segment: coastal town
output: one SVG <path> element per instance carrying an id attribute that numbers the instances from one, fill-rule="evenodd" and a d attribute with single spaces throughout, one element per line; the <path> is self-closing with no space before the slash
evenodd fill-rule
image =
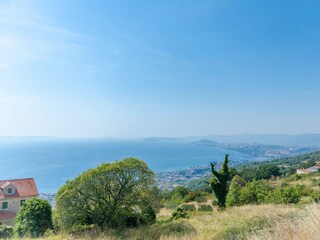
<path id="1" fill-rule="evenodd" d="M 172 189 L 177 186 L 186 184 L 188 181 L 193 180 L 200 179 L 210 174 L 210 166 L 208 165 L 206 166 L 202 166 L 190 167 L 187 169 L 174 171 L 162 172 L 158 172 L 157 175 L 158 185 L 159 189 L 171 190 Z"/>

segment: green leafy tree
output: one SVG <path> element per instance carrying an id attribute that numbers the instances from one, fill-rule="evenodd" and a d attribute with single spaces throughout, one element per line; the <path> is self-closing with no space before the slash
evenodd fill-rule
<path id="1" fill-rule="evenodd" d="M 257 204 L 266 203 L 270 201 L 270 194 L 273 190 L 271 186 L 264 180 L 261 180 L 257 181 L 249 182 L 241 189 L 239 198 L 240 202 L 240 205 L 249 204 Z"/>
<path id="2" fill-rule="evenodd" d="M 307 161 L 306 163 L 301 164 L 301 168 L 308 168 L 316 165 L 316 161 L 314 160 L 309 160 L 311 161 Z"/>
<path id="3" fill-rule="evenodd" d="M 276 177 L 281 175 L 280 169 L 277 165 L 273 164 L 265 163 L 267 164 L 263 164 L 257 167 L 251 168 L 245 168 L 240 172 L 240 176 L 244 178 L 247 181 L 252 181 L 256 180 L 269 179 L 273 177 Z"/>
<path id="4" fill-rule="evenodd" d="M 238 175 L 236 175 L 232 180 L 230 185 L 226 200 L 226 204 L 228 207 L 231 206 L 237 206 L 241 205 L 240 199 L 240 195 L 241 189 L 245 186 L 246 182 Z"/>
<path id="5" fill-rule="evenodd" d="M 298 186 L 287 185 L 283 186 L 276 187 L 274 191 L 273 190 L 272 201 L 275 203 L 281 204 L 286 203 L 284 204 L 293 203 L 298 203 L 300 200 L 303 194 L 302 193 L 302 186 Z"/>
<path id="6" fill-rule="evenodd" d="M 52 212 L 51 207 L 48 201 L 35 198 L 25 202 L 19 212 L 16 218 L 15 223 L 14 232 L 16 236 L 21 237 L 26 237 L 37 238 L 43 236 L 46 230 L 53 228 L 52 219 Z"/>
<path id="7" fill-rule="evenodd" d="M 172 195 L 179 195 L 182 199 L 188 195 L 190 191 L 185 187 L 183 186 L 179 186 L 175 187 L 172 191 Z"/>
<path id="8" fill-rule="evenodd" d="M 181 186 L 177 186 L 177 187 L 173 189 L 170 193 L 170 199 L 169 201 L 178 205 L 184 202 L 184 198 L 188 195 L 190 191 L 185 187 Z"/>
<path id="9" fill-rule="evenodd" d="M 270 179 L 270 178 L 279 176 L 281 175 L 280 170 L 280 169 L 277 165 L 273 164 L 265 164 L 263 165 L 258 167 L 257 171 L 256 172 L 257 175 L 256 180 L 266 179 Z"/>
<path id="10" fill-rule="evenodd" d="M 210 175 L 207 176 L 199 179 L 196 179 L 192 180 L 187 183 L 187 188 L 191 190 L 189 191 L 195 191 L 199 190 L 204 191 L 210 193 L 212 193 L 212 190 L 209 184 Z"/>
<path id="11" fill-rule="evenodd" d="M 196 191 L 191 192 L 185 197 L 184 201 L 186 202 L 190 202 L 195 201 L 200 203 L 201 202 L 206 202 L 207 200 L 208 193 L 198 190 Z"/>
<path id="12" fill-rule="evenodd" d="M 242 188 L 241 188 L 239 197 L 240 203 L 239 205 L 249 204 L 253 203 L 256 204 L 258 202 L 256 192 L 256 187 L 254 182 L 249 182 Z"/>
<path id="13" fill-rule="evenodd" d="M 155 212 L 159 207 L 159 192 L 156 186 L 155 177 L 154 173 L 147 167 L 146 163 L 141 160 L 133 158 L 128 158 L 121 161 L 117 161 L 113 163 L 106 163 L 85 172 L 73 180 L 66 183 L 58 192 L 56 196 L 56 205 L 54 217 L 55 225 L 64 230 L 71 230 L 75 226 L 79 226 L 94 225 L 100 227 L 123 227 L 127 225 L 132 226 L 139 224 L 150 224 L 154 222 Z"/>
<path id="14" fill-rule="evenodd" d="M 225 154 L 225 159 L 219 172 L 215 170 L 215 164 L 211 163 L 211 169 L 213 176 L 210 181 L 210 185 L 218 201 L 218 206 L 221 210 L 225 208 L 226 206 L 226 199 L 228 191 L 228 183 L 231 179 L 232 178 L 232 174 L 230 170 L 228 165 L 229 163 L 229 154 Z"/>

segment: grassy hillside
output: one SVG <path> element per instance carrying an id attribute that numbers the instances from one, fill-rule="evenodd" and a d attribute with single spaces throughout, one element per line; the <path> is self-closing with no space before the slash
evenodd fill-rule
<path id="1" fill-rule="evenodd" d="M 49 233 L 43 240 L 73 239 L 86 240 L 92 239 L 111 240 L 119 239 L 132 240 L 140 240 L 144 239 L 149 240 L 204 240 L 208 239 L 217 240 L 247 240 L 251 239 L 262 240 L 273 240 L 316 239 L 320 234 L 320 204 L 312 203 L 304 204 L 303 200 L 297 204 L 271 204 L 249 205 L 230 207 L 223 211 L 218 211 L 213 205 L 213 211 L 199 211 L 200 205 L 211 205 L 214 198 L 212 194 L 206 195 L 206 202 L 193 202 L 183 203 L 182 206 L 188 205 L 192 205 L 199 210 L 188 211 L 189 218 L 172 221 L 167 221 L 172 215 L 175 209 L 162 208 L 158 214 L 156 224 L 149 226 L 128 229 L 119 231 L 115 230 L 107 230 L 105 231 L 95 230 L 75 236 L 58 233 L 59 234 Z M 295 175 L 275 180 L 266 180 L 269 184 L 280 186 L 286 183 L 293 185 L 302 185 L 320 192 L 320 172 L 301 176 Z"/>
<path id="2" fill-rule="evenodd" d="M 86 236 L 76 237 L 61 234 L 57 235 L 52 235 L 41 239 L 45 240 L 72 239 L 79 239 L 83 240 L 94 239 L 103 239 L 107 240 L 116 239 L 154 239 L 169 240 L 178 239 L 189 240 L 222 239 L 229 240 L 238 239 L 262 239 L 269 240 L 304 239 L 316 239 L 315 236 L 319 236 L 320 230 L 320 205 L 312 204 L 302 208 L 292 205 L 250 205 L 230 208 L 223 212 L 214 211 L 210 213 L 193 212 L 188 219 L 178 221 L 168 224 L 156 225 L 146 228 L 131 229 L 120 232 L 115 231 L 102 233 L 97 232 L 87 233 Z"/>

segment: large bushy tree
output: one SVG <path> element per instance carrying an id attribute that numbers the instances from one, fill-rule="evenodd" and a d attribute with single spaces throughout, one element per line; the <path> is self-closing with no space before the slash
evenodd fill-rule
<path id="1" fill-rule="evenodd" d="M 113 163 L 106 163 L 85 172 L 73 180 L 67 182 L 58 192 L 56 196 L 56 207 L 54 215 L 54 222 L 60 229 L 69 230 L 78 226 L 95 225 L 101 227 L 106 227 L 135 226 L 139 224 L 146 224 L 155 222 L 155 211 L 158 206 L 158 193 L 155 182 L 155 175 L 147 166 L 144 161 L 133 158 L 128 158 L 121 161 L 117 161 Z"/>
<path id="2" fill-rule="evenodd" d="M 232 180 L 230 185 L 226 200 L 226 204 L 228 207 L 240 205 L 240 194 L 241 190 L 246 184 L 246 182 L 238 175 L 236 175 Z"/>
<path id="3" fill-rule="evenodd" d="M 48 201 L 40 199 L 35 198 L 25 202 L 19 212 L 16 218 L 15 223 L 14 232 L 16 236 L 21 237 L 26 237 L 37 238 L 43 236 L 46 230 L 53 228 L 52 219 L 52 212 L 51 207 Z"/>
<path id="4" fill-rule="evenodd" d="M 266 163 L 261 165 L 256 168 L 247 168 L 243 169 L 240 173 L 241 177 L 242 177 L 247 181 L 260 180 L 265 179 L 269 179 L 275 177 L 277 177 L 281 175 L 280 169 L 277 165 L 268 163 Z"/>
<path id="5" fill-rule="evenodd" d="M 231 180 L 232 176 L 232 170 L 231 172 L 228 165 L 229 163 L 229 154 L 226 154 L 225 157 L 224 161 L 220 170 L 220 171 L 215 170 L 215 164 L 211 163 L 211 170 L 213 175 L 211 179 L 210 180 L 210 185 L 217 199 L 218 203 L 218 207 L 222 210 L 226 207 L 226 199 L 228 191 L 228 182 Z"/>

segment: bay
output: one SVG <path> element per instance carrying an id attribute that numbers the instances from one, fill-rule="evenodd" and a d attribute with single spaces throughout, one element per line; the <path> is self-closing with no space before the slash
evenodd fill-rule
<path id="1" fill-rule="evenodd" d="M 135 157 L 144 160 L 153 171 L 169 171 L 183 169 L 193 166 L 203 166 L 208 165 L 210 161 L 222 161 L 226 152 L 224 149 L 219 149 L 196 145 L 186 141 L 175 141 L 171 140 L 161 141 L 131 140 L 99 139 L 13 139 L 0 139 L 0 156 L 1 170 L 0 179 L 9 179 L 33 177 L 38 185 L 39 192 L 50 193 L 54 193 L 64 184 L 66 180 L 72 179 L 84 171 L 106 162 L 111 162 L 128 157 Z M 239 153 L 229 151 L 232 160 L 236 162 L 247 161 L 248 159 L 243 155 Z"/>

